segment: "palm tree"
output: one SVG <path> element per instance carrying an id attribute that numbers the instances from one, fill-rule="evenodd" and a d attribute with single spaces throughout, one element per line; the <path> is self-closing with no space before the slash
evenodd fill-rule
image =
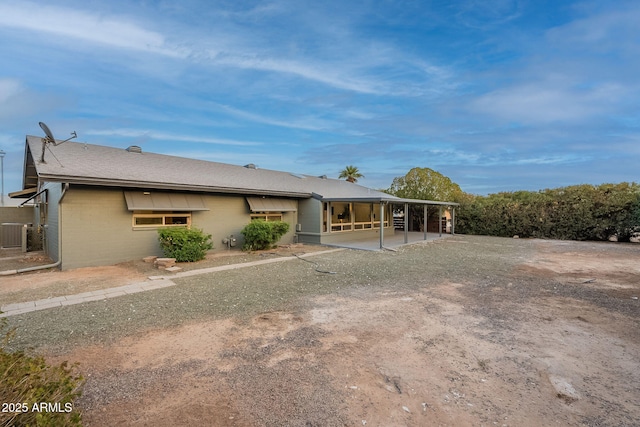
<path id="1" fill-rule="evenodd" d="M 357 182 L 358 178 L 362 178 L 365 176 L 359 172 L 358 168 L 352 165 L 350 165 L 345 167 L 345 169 L 340 172 L 339 179 L 345 178 L 346 180 L 347 181 L 353 183 Z"/>

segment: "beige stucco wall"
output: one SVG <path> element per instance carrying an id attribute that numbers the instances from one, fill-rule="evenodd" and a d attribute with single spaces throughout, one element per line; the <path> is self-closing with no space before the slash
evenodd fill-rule
<path id="1" fill-rule="evenodd" d="M 140 229 L 132 227 L 132 213 L 128 210 L 122 190 L 71 186 L 67 192 L 61 204 L 60 217 L 62 232 L 62 269 L 68 269 L 89 266 L 108 265 L 140 258 L 151 255 L 162 255 L 157 239 L 157 228 Z M 220 251 L 228 249 L 222 242 L 223 238 L 233 234 L 237 240 L 237 246 L 233 250 L 240 250 L 243 240 L 240 232 L 244 226 L 250 222 L 250 213 L 248 204 L 244 196 L 205 195 L 204 198 L 208 211 L 192 212 L 192 226 L 212 235 L 214 250 Z M 297 212 L 284 213 L 283 219 L 290 223 L 290 231 L 280 240 L 280 244 L 293 243 L 297 218 Z"/>
<path id="2" fill-rule="evenodd" d="M 320 244 L 321 239 L 320 229 L 321 231 L 322 221 L 321 217 L 322 213 L 322 202 L 316 199 L 303 199 L 298 202 L 298 207 L 299 211 L 298 216 L 298 222 L 301 226 L 301 230 L 298 234 L 298 242 L 305 243 Z"/>
<path id="3" fill-rule="evenodd" d="M 192 226 L 201 229 L 208 234 L 212 234 L 212 239 L 214 246 L 214 251 L 219 250 L 227 250 L 227 246 L 221 241 L 232 234 L 237 239 L 237 246 L 233 249 L 237 250 L 241 249 L 244 241 L 241 231 L 251 220 L 249 206 L 244 196 L 234 196 L 216 195 L 214 196 L 204 196 L 206 205 L 209 211 L 194 212 L 192 215 Z M 285 212 L 282 220 L 290 224 L 289 231 L 283 236 L 279 242 L 281 244 L 288 244 L 293 243 L 295 232 L 295 227 L 297 220 L 297 212 Z"/>

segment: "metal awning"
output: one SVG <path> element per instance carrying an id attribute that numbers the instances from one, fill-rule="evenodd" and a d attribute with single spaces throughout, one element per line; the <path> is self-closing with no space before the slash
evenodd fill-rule
<path id="1" fill-rule="evenodd" d="M 11 198 L 30 198 L 34 195 L 35 195 L 37 191 L 37 187 L 31 187 L 18 191 L 9 193 L 8 196 Z"/>
<path id="2" fill-rule="evenodd" d="M 263 197 L 245 197 L 248 203 L 252 212 L 290 212 L 297 211 L 297 200 Z"/>
<path id="3" fill-rule="evenodd" d="M 206 206 L 202 195 L 197 194 L 179 193 L 173 193 L 146 191 L 123 191 L 129 211 L 144 210 L 149 211 L 205 211 L 209 210 Z"/>

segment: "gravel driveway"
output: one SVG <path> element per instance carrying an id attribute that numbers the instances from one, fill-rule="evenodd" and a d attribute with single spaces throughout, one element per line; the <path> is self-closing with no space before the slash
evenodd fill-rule
<path id="1" fill-rule="evenodd" d="M 449 239 L 404 247 L 396 252 L 341 251 L 298 260 L 177 279 L 177 286 L 145 293 L 10 317 L 18 333 L 11 345 L 17 348 L 34 347 L 54 360 L 78 361 L 88 380 L 79 407 L 89 425 L 173 425 L 193 422 L 212 425 L 533 425 L 632 425 L 640 416 L 640 307 L 637 297 L 640 292 L 640 245 L 455 236 Z"/>

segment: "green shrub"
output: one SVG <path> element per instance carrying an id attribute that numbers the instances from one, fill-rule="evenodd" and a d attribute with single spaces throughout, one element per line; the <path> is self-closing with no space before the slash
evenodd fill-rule
<path id="1" fill-rule="evenodd" d="M 461 233 L 490 235 L 507 237 L 514 236 L 574 240 L 607 240 L 611 235 L 616 235 L 619 241 L 628 241 L 633 234 L 640 230 L 640 185 L 633 183 L 619 183 L 621 184 L 579 185 L 544 190 L 537 192 L 522 191 L 510 193 L 506 192 L 482 196 L 475 196 L 462 201 L 456 212 L 456 230 Z"/>
<path id="2" fill-rule="evenodd" d="M 11 332 L 6 332 L 0 343 L 0 403 L 10 405 L 0 411 L 0 426 L 81 426 L 81 413 L 73 407 L 73 400 L 80 396 L 80 388 L 83 383 L 83 378 L 73 373 L 73 367 L 68 367 L 66 361 L 57 366 L 48 366 L 43 357 L 26 355 L 23 351 L 12 352 L 6 351 L 6 346 L 11 336 Z M 1 319 L 0 326 L 0 332 L 6 327 L 6 319 Z M 12 412 L 4 412 L 5 409 Z"/>
<path id="3" fill-rule="evenodd" d="M 158 238 L 165 257 L 175 258 L 179 262 L 194 262 L 204 259 L 207 251 L 213 248 L 211 240 L 211 235 L 204 234 L 202 230 L 196 229 L 188 229 L 184 227 L 172 227 L 158 230 Z"/>
<path id="4" fill-rule="evenodd" d="M 245 239 L 243 250 L 257 250 L 268 249 L 274 246 L 277 242 L 289 229 L 289 224 L 282 221 L 274 221 L 254 220 L 247 225 L 241 232 Z"/>

